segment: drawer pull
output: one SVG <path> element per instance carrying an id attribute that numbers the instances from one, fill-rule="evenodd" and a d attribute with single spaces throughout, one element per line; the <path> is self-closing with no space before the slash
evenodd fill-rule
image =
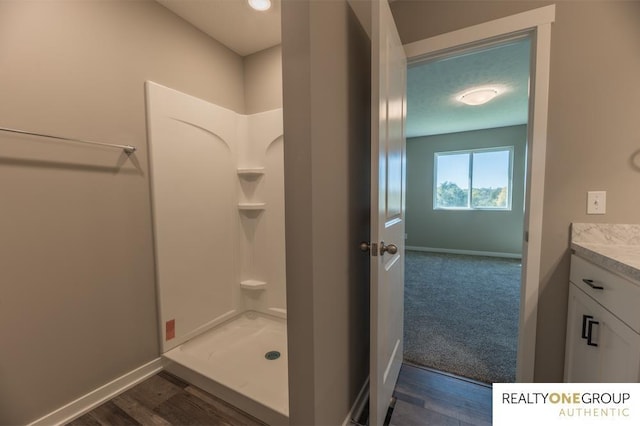
<path id="1" fill-rule="evenodd" d="M 593 329 L 592 329 L 594 324 L 598 325 L 600 323 L 597 321 L 589 320 L 588 325 L 588 330 L 587 345 L 593 346 L 597 347 L 599 345 L 597 343 L 593 343 L 592 340 Z"/>
<path id="2" fill-rule="evenodd" d="M 588 339 L 587 328 L 587 322 L 589 319 L 593 319 L 593 316 L 589 315 L 583 315 L 582 322 L 582 332 L 581 337 L 584 339 Z"/>
<path id="3" fill-rule="evenodd" d="M 602 290 L 604 289 L 604 287 L 594 284 L 594 280 L 590 279 L 583 279 L 584 284 L 585 283 L 593 289 Z"/>

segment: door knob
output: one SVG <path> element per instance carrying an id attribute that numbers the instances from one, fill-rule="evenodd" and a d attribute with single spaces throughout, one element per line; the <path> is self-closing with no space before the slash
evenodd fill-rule
<path id="1" fill-rule="evenodd" d="M 364 241 L 360 243 L 359 247 L 362 252 L 368 252 L 370 249 L 371 248 L 369 243 L 365 241 Z"/>
<path id="2" fill-rule="evenodd" d="M 387 253 L 392 254 L 392 255 L 397 253 L 398 249 L 396 245 L 392 244 L 385 245 L 385 243 L 381 241 L 380 246 L 380 255 L 384 255 L 386 251 Z"/>

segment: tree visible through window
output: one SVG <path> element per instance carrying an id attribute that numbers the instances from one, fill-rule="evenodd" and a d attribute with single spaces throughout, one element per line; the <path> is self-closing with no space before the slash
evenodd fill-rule
<path id="1" fill-rule="evenodd" d="M 497 148 L 447 152 L 440 152 L 435 154 L 434 209 L 488 209 L 511 210 L 511 183 L 513 155 L 513 147 L 501 147 Z"/>

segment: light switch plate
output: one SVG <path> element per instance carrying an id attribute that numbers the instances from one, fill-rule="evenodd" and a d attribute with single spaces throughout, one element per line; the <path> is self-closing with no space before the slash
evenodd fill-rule
<path id="1" fill-rule="evenodd" d="M 606 191 L 588 191 L 587 196 L 587 214 L 606 214 Z"/>

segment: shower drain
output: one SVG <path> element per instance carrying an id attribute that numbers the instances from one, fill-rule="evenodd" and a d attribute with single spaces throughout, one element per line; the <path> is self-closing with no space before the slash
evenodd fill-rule
<path id="1" fill-rule="evenodd" d="M 265 358 L 268 360 L 274 360 L 278 359 L 281 355 L 279 351 L 270 351 L 265 354 Z"/>

